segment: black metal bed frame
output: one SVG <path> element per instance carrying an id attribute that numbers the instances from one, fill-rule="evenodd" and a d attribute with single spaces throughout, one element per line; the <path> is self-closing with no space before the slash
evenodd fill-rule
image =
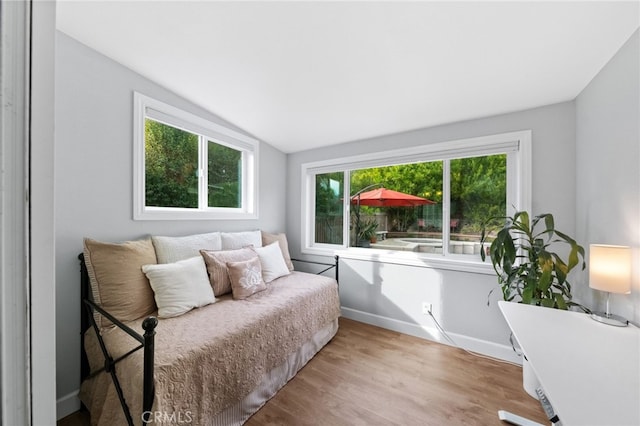
<path id="1" fill-rule="evenodd" d="M 155 390 L 153 378 L 154 372 L 155 329 L 159 320 L 153 316 L 149 316 L 143 321 L 142 326 L 145 332 L 141 335 L 106 311 L 93 300 L 89 278 L 83 252 L 77 256 L 80 261 L 81 277 L 81 381 L 95 376 L 103 371 L 110 374 L 124 414 L 129 426 L 134 425 L 130 410 L 124 397 L 120 383 L 116 373 L 116 364 L 139 350 L 143 348 L 143 403 L 142 420 L 145 425 L 152 414 L 151 410 L 153 405 Z M 140 343 L 139 345 L 125 354 L 115 359 L 110 354 L 94 318 L 95 310 Z M 96 334 L 104 359 L 104 366 L 91 373 L 87 355 L 84 349 L 85 332 L 92 327 Z M 333 264 L 299 259 L 291 259 L 293 261 L 327 266 L 328 267 L 316 273 L 317 276 L 335 267 L 335 278 L 337 283 L 339 276 L 339 256 L 335 255 Z"/>

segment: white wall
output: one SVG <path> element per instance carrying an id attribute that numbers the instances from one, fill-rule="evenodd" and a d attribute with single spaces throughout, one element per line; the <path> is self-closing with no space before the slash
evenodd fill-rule
<path id="1" fill-rule="evenodd" d="M 459 342 L 497 356 L 510 357 L 509 330 L 495 303 L 487 307 L 487 294 L 498 285 L 496 276 L 356 260 L 342 259 L 340 277 L 341 300 L 345 314 L 368 322 L 430 338 L 435 337 L 432 321 L 421 313 L 421 301 L 433 302 L 436 316 L 447 331 L 456 335 Z M 301 227 L 300 222 L 301 188 L 301 163 L 378 151 L 528 129 L 532 129 L 533 171 L 532 208 L 534 213 L 550 212 L 554 214 L 558 228 L 571 235 L 575 234 L 575 107 L 573 101 L 534 109 L 376 138 L 293 154 L 288 157 L 287 206 L 287 230 L 293 255 L 300 256 Z"/>
<path id="2" fill-rule="evenodd" d="M 640 324 L 640 37 L 637 30 L 633 35 L 581 93 L 576 100 L 577 176 L 576 215 L 577 237 L 586 244 L 597 243 L 627 245 L 634 248 L 634 264 L 631 295 L 611 295 L 611 311 Z M 592 306 L 604 311 L 603 293 L 584 288 L 580 295 Z"/>
<path id="3" fill-rule="evenodd" d="M 260 143 L 259 184 L 259 220 L 238 221 L 132 221 L 132 178 L 133 90 L 137 91 L 221 124 L 227 124 L 217 117 L 180 98 L 152 82 L 59 32 L 56 38 L 56 125 L 55 178 L 56 285 L 57 391 L 59 414 L 77 408 L 76 392 L 80 382 L 80 294 L 78 254 L 82 251 L 82 238 L 87 237 L 108 241 L 116 241 L 139 238 L 148 234 L 181 235 L 218 230 L 264 229 L 272 232 L 283 231 L 285 227 L 285 191 L 286 155 L 266 144 Z"/>

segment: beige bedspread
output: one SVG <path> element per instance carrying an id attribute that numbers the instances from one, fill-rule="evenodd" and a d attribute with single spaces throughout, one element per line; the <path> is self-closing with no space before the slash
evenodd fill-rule
<path id="1" fill-rule="evenodd" d="M 155 348 L 155 385 L 154 416 L 158 423 L 206 424 L 208 418 L 249 394 L 267 372 L 284 362 L 287 356 L 295 351 L 317 331 L 336 319 L 340 314 L 337 286 L 335 281 L 326 277 L 297 272 L 281 278 L 268 285 L 268 289 L 243 300 L 232 300 L 229 295 L 218 299 L 214 304 L 194 310 L 177 318 L 160 320 L 156 329 Z M 108 375 L 103 373 L 82 383 L 80 398 L 89 409 L 93 424 L 102 425 L 126 424 L 115 390 Z M 135 423 L 140 424 L 142 393 L 142 349 L 117 365 L 116 369 Z M 113 359 L 136 346 L 137 342 L 119 329 L 111 329 L 102 332 Z M 87 332 L 85 345 L 92 369 L 102 367 L 103 359 L 94 333 L 92 329 Z M 141 320 L 128 324 L 142 334 Z"/>

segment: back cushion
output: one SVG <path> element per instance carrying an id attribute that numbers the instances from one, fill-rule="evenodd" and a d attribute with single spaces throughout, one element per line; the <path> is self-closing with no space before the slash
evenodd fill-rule
<path id="1" fill-rule="evenodd" d="M 227 262 L 240 262 L 253 258 L 257 258 L 256 253 L 250 248 L 243 248 L 235 250 L 212 251 L 202 250 L 201 253 L 205 262 L 215 297 L 219 297 L 232 291 L 227 264 Z"/>
<path id="2" fill-rule="evenodd" d="M 221 234 L 222 238 L 222 250 L 230 250 L 237 249 L 249 246 L 260 247 L 262 246 L 262 238 L 260 229 L 255 231 L 231 232 L 224 232 Z"/>
<path id="3" fill-rule="evenodd" d="M 104 309 L 120 321 L 130 321 L 153 313 L 156 309 L 153 292 L 147 278 L 142 271 L 142 266 L 148 264 L 156 264 L 156 254 L 152 243 L 150 239 L 117 243 L 108 243 L 84 238 L 84 256 L 90 281 L 93 300 Z M 112 322 L 96 312 L 94 318 L 100 328 L 111 326 Z"/>
<path id="4" fill-rule="evenodd" d="M 180 237 L 152 236 L 153 246 L 155 247 L 158 263 L 165 264 L 200 256 L 199 250 L 222 250 L 221 234 L 217 231 L 212 233 L 198 234 Z"/>

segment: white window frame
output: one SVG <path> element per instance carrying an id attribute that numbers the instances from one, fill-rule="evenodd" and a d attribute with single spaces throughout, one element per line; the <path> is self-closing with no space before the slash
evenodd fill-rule
<path id="1" fill-rule="evenodd" d="M 432 254 L 352 247 L 348 247 L 350 208 L 350 196 L 343 197 L 344 224 L 343 229 L 343 245 L 315 243 L 315 187 L 316 175 L 334 172 L 345 172 L 344 193 L 350 194 L 350 185 L 349 172 L 353 170 L 402 164 L 443 160 L 443 217 L 448 217 L 449 213 L 450 191 L 449 160 L 484 155 L 507 154 L 507 212 L 508 216 L 519 210 L 530 210 L 532 177 L 531 130 L 518 131 L 472 138 L 448 141 L 401 149 L 378 152 L 302 164 L 301 168 L 302 186 L 302 215 L 301 219 L 302 253 L 325 256 L 337 254 L 346 258 L 428 267 L 433 267 L 481 273 L 494 273 L 490 265 L 468 255 L 458 255 L 448 252 L 448 244 L 443 244 L 443 254 Z M 443 227 L 443 241 L 449 241 L 449 227 Z"/>
<path id="2" fill-rule="evenodd" d="M 258 170 L 259 142 L 254 139 L 233 130 L 134 91 L 133 161 L 134 165 L 133 178 L 133 220 L 211 220 L 258 219 Z M 198 185 L 199 199 L 199 208 L 158 207 L 145 205 L 145 122 L 147 118 L 199 135 L 199 181 Z M 209 141 L 235 149 L 242 152 L 241 191 L 241 208 L 208 207 L 206 194 L 207 186 L 207 175 L 206 148 Z"/>

